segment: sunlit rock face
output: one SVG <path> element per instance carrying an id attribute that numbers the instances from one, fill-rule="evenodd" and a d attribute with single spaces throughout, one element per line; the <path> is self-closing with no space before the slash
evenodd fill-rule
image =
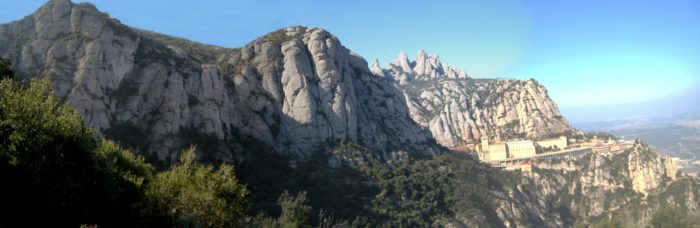
<path id="1" fill-rule="evenodd" d="M 392 79 L 398 87 L 404 91 L 412 119 L 429 130 L 440 144 L 449 147 L 478 142 L 481 136 L 489 136 L 503 140 L 518 138 L 537 138 L 552 134 L 557 134 L 572 130 L 565 118 L 561 115 L 555 103 L 549 98 L 546 88 L 533 79 L 518 80 L 472 79 L 461 69 L 451 68 L 440 62 L 439 57 L 427 54 L 422 50 L 415 56 L 413 61 L 409 61 L 407 55 L 403 52 L 394 60 L 381 70 L 381 74 Z M 380 73 L 373 65 L 372 71 L 376 74 Z"/>
<path id="2" fill-rule="evenodd" d="M 531 183 L 534 189 L 538 189 L 541 198 L 550 198 L 569 208 L 572 213 L 585 217 L 594 217 L 614 215 L 620 218 L 639 218 L 638 220 L 630 221 L 630 225 L 635 227 L 647 224 L 655 209 L 663 204 L 695 211 L 699 202 L 697 195 L 698 190 L 696 186 L 690 185 L 683 187 L 685 183 L 677 182 L 680 178 L 676 169 L 676 165 L 671 158 L 659 155 L 655 150 L 640 142 L 636 142 L 632 148 L 622 152 L 616 153 L 599 154 L 593 153 L 577 160 L 542 161 L 533 163 L 537 169 L 531 176 Z"/>
<path id="3" fill-rule="evenodd" d="M 26 81 L 35 77 L 48 77 L 53 84 L 56 94 L 74 106 L 84 116 L 85 122 L 98 133 L 130 144 L 163 161 L 173 160 L 181 148 L 196 145 L 208 156 L 222 160 L 234 160 L 244 148 L 243 144 L 253 141 L 259 142 L 271 150 L 304 159 L 325 144 L 338 140 L 349 140 L 389 155 L 397 152 L 426 156 L 440 152 L 429 132 L 413 122 L 403 94 L 387 78 L 374 76 L 364 59 L 347 50 L 335 36 L 322 29 L 295 27 L 280 30 L 262 37 L 239 49 L 220 48 L 131 28 L 99 11 L 90 4 L 74 4 L 67 0 L 53 0 L 32 15 L 21 20 L 0 26 L 0 54 L 11 59 L 21 80 Z"/>

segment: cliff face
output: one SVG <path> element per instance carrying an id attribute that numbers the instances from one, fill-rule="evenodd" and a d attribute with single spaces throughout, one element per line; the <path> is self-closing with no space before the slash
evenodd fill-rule
<path id="1" fill-rule="evenodd" d="M 371 68 L 375 74 L 381 73 L 393 79 L 398 86 L 404 91 L 412 118 L 418 123 L 429 130 L 440 144 L 450 147 L 479 141 L 481 136 L 486 135 L 503 139 L 522 138 L 536 138 L 551 134 L 563 133 L 572 130 L 565 118 L 561 115 L 556 105 L 549 97 L 546 88 L 534 80 L 497 80 L 468 78 L 462 70 L 444 67 L 437 56 L 429 56 L 421 50 L 413 61 L 409 61 L 404 52 L 380 72 L 376 67 Z"/>
<path id="2" fill-rule="evenodd" d="M 535 168 L 531 180 L 527 181 L 523 185 L 533 189 L 538 189 L 540 197 L 551 199 L 552 203 L 567 208 L 583 222 L 603 217 L 611 216 L 633 226 L 645 226 L 655 210 L 661 207 L 682 208 L 690 214 L 695 213 L 700 200 L 697 196 L 700 191 L 697 182 L 686 177 L 680 177 L 673 162 L 670 158 L 661 156 L 646 145 L 637 142 L 632 149 L 618 154 L 609 155 L 591 154 L 579 160 L 565 160 L 553 162 L 539 162 L 534 164 Z"/>
<path id="3" fill-rule="evenodd" d="M 84 116 L 85 122 L 100 134 L 131 143 L 161 160 L 173 159 L 178 149 L 195 144 L 221 153 L 210 155 L 227 161 L 234 158 L 243 138 L 252 138 L 279 152 L 304 158 L 325 142 L 336 140 L 349 140 L 391 156 L 392 152 L 403 151 L 420 155 L 435 154 L 439 149 L 431 140 L 430 133 L 413 123 L 401 92 L 388 81 L 371 73 L 365 60 L 343 47 L 336 37 L 321 29 L 295 27 L 275 32 L 254 41 L 240 49 L 228 49 L 210 46 L 131 28 L 97 10 L 90 4 L 74 4 L 67 0 L 53 0 L 25 19 L 0 26 L 0 54 L 12 60 L 20 79 L 24 80 L 45 75 L 52 81 L 56 94 L 78 109 Z"/>

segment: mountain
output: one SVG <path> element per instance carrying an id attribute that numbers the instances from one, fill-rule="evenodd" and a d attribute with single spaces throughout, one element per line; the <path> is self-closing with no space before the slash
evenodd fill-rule
<path id="1" fill-rule="evenodd" d="M 531 179 L 522 188 L 537 189 L 541 198 L 547 198 L 555 207 L 568 208 L 570 214 L 575 217 L 576 223 L 589 224 L 596 220 L 605 219 L 613 219 L 628 227 L 645 227 L 660 209 L 665 207 L 677 209 L 679 214 L 686 213 L 692 213 L 698 209 L 700 189 L 697 180 L 680 174 L 675 164 L 670 157 L 660 155 L 649 146 L 637 141 L 632 148 L 621 153 L 607 154 L 600 154 L 594 153 L 577 160 L 544 161 L 535 163 Z"/>
<path id="2" fill-rule="evenodd" d="M 464 71 L 442 64 L 438 57 L 421 52 L 410 62 L 405 54 L 382 69 L 375 59 L 370 68 L 366 61 L 343 46 L 337 37 L 320 28 L 290 27 L 269 33 L 240 48 L 216 47 L 126 26 L 87 3 L 75 4 L 67 0 L 51 0 L 29 17 L 0 26 L 0 56 L 11 60 L 15 79 L 26 84 L 33 78 L 47 78 L 57 96 L 80 113 L 86 126 L 93 128 L 97 136 L 115 140 L 145 155 L 161 170 L 174 163 L 181 149 L 197 145 L 199 161 L 216 165 L 231 163 L 237 165 L 216 171 L 223 176 L 239 178 L 251 194 L 239 196 L 251 200 L 249 215 L 279 215 L 289 193 L 308 192 L 309 206 L 300 208 L 308 215 L 311 209 L 320 216 L 311 220 L 314 225 L 326 224 L 328 215 L 349 226 L 550 227 L 589 225 L 611 218 L 642 226 L 649 224 L 662 208 L 682 209 L 688 215 L 696 215 L 700 185 L 697 181 L 678 174 L 672 161 L 638 141 L 632 149 L 616 154 L 589 154 L 581 158 L 534 162 L 532 173 L 503 170 L 480 163 L 466 154 L 449 151 L 443 147 L 473 142 L 481 136 L 488 135 L 505 139 L 523 137 L 535 138 L 572 131 L 543 86 L 533 80 L 471 79 Z M 0 142 L 23 139 L 2 128 Z M 150 186 L 152 179 L 129 174 L 124 175 Z M 187 200 L 188 204 L 207 205 L 209 198 Z M 16 107 L 21 107 L 12 95 L 0 100 Z M 40 142 L 62 143 L 51 138 L 51 129 Z M 59 205 L 68 199 L 46 195 Z M 144 160 L 128 152 L 123 152 L 141 164 Z M 88 167 L 82 163 L 66 159 L 75 167 Z M 49 164 L 42 156 L 31 154 L 33 158 Z M 13 108 L 16 113 L 28 113 L 23 108 Z M 90 131 L 73 124 L 89 137 Z M 80 221 L 81 215 L 65 212 Z M 42 187 L 32 191 L 42 195 Z M 22 127 L 22 121 L 11 121 Z M 229 195 L 211 193 L 223 198 Z M 126 211 L 134 205 L 123 205 Z M 119 170 L 106 164 L 107 169 Z"/>
<path id="3" fill-rule="evenodd" d="M 373 72 L 378 75 L 383 75 L 391 78 L 401 85 L 405 85 L 413 81 L 427 81 L 438 78 L 468 79 L 468 75 L 462 69 L 449 67 L 446 63 L 444 66 L 437 55 L 428 55 L 422 48 L 415 57 L 413 61 L 409 61 L 407 54 L 402 51 L 396 59 L 395 59 L 383 69 L 380 68 L 376 59 L 375 60 L 372 65 Z"/>
<path id="4" fill-rule="evenodd" d="M 174 160 L 177 155 L 171 152 L 194 144 L 220 153 L 205 155 L 222 160 L 233 160 L 245 149 L 240 145 L 243 138 L 251 138 L 278 152 L 304 158 L 331 140 L 349 140 L 390 155 L 394 152 L 407 152 L 418 155 L 438 154 L 440 150 L 431 140 L 430 133 L 413 123 L 402 93 L 388 81 L 371 73 L 365 60 L 343 47 L 337 38 L 323 29 L 294 27 L 273 32 L 237 49 L 216 47 L 128 27 L 100 12 L 92 4 L 74 4 L 66 0 L 53 0 L 25 19 L 0 26 L 0 53 L 14 63 L 19 80 L 27 80 L 34 77 L 48 77 L 52 82 L 55 92 L 82 113 L 87 124 L 95 129 L 97 133 L 139 147 L 147 154 L 164 161 Z"/>
<path id="5" fill-rule="evenodd" d="M 546 88 L 533 79 L 523 80 L 511 80 L 477 79 L 469 78 L 463 70 L 443 65 L 437 56 L 427 54 L 421 49 L 411 62 L 405 52 L 401 52 L 397 58 L 381 70 L 381 74 L 393 79 L 395 83 L 405 93 L 408 106 L 413 120 L 431 131 L 436 140 L 441 144 L 448 147 L 458 146 L 467 143 L 478 143 L 481 136 L 489 136 L 504 140 L 518 138 L 537 138 L 574 131 L 559 111 L 554 101 L 549 98 Z M 375 75 L 380 72 L 373 65 Z"/>

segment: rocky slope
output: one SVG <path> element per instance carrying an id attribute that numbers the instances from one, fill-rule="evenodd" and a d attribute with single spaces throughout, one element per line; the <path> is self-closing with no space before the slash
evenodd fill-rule
<path id="1" fill-rule="evenodd" d="M 660 207 L 682 208 L 690 214 L 696 213 L 700 202 L 700 189 L 697 181 L 684 176 L 679 175 L 675 165 L 669 157 L 662 157 L 655 151 L 643 143 L 637 142 L 632 149 L 618 154 L 590 154 L 580 160 L 574 160 L 544 161 L 535 163 L 532 178 L 523 184 L 527 188 L 540 190 L 540 198 L 548 198 L 552 202 L 570 210 L 576 217 L 579 223 L 585 223 L 602 218 L 611 217 L 621 220 L 626 224 L 636 224 L 631 227 L 643 227 L 648 224 L 652 214 Z"/>
<path id="2" fill-rule="evenodd" d="M 479 141 L 481 136 L 486 135 L 504 140 L 515 138 L 536 138 L 552 134 L 559 134 L 572 130 L 565 118 L 561 115 L 556 104 L 549 98 L 546 88 L 533 79 L 525 80 L 508 80 L 474 79 L 468 77 L 462 70 L 443 66 L 438 57 L 426 54 L 422 49 L 416 56 L 413 61 L 409 61 L 404 51 L 384 69 L 380 69 L 376 60 L 372 67 L 372 72 L 391 78 L 405 93 L 411 116 L 417 123 L 430 130 L 439 143 L 448 147 L 456 146 Z"/>
<path id="3" fill-rule="evenodd" d="M 382 69 L 376 60 L 372 64 L 372 73 L 393 79 L 406 95 L 406 100 L 413 119 L 422 126 L 430 130 L 437 141 L 444 146 L 451 147 L 480 141 L 481 135 L 503 140 L 515 138 L 537 138 L 552 134 L 558 134 L 573 130 L 559 111 L 556 104 L 550 99 L 546 89 L 534 79 L 523 80 L 470 79 L 463 70 L 446 66 L 441 63 L 439 57 L 427 54 L 421 49 L 413 60 L 409 61 L 406 53 L 401 52 L 398 57 Z"/>
<path id="4" fill-rule="evenodd" d="M 0 55 L 12 60 L 20 79 L 26 80 L 35 77 L 49 77 L 57 94 L 77 108 L 84 116 L 86 122 L 100 134 L 132 143 L 162 160 L 174 159 L 177 149 L 193 144 L 225 152 L 215 155 L 218 159 L 230 160 L 236 156 L 237 143 L 243 138 L 252 138 L 279 152 L 305 157 L 323 143 L 335 140 L 350 140 L 387 154 L 402 151 L 420 155 L 435 154 L 439 149 L 431 141 L 430 133 L 413 123 L 401 92 L 388 81 L 371 73 L 366 61 L 343 47 L 337 38 L 322 29 L 294 27 L 278 31 L 258 39 L 239 49 L 229 49 L 210 46 L 127 27 L 89 4 L 74 4 L 67 0 L 52 0 L 29 17 L 0 26 Z"/>

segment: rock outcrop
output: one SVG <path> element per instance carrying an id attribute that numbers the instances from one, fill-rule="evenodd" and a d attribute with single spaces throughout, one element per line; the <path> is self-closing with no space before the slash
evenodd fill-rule
<path id="1" fill-rule="evenodd" d="M 365 60 L 346 49 L 335 36 L 322 29 L 299 27 L 283 29 L 264 36 L 239 49 L 230 49 L 206 45 L 128 27 L 100 12 L 91 4 L 74 4 L 67 0 L 52 0 L 29 17 L 7 24 L 0 25 L 0 55 L 12 60 L 20 79 L 26 81 L 35 77 L 49 77 L 57 94 L 78 109 L 86 121 L 97 133 L 137 146 L 147 153 L 166 161 L 174 159 L 179 149 L 194 144 L 204 151 L 213 151 L 204 155 L 223 160 L 233 160 L 242 149 L 241 144 L 258 141 L 275 151 L 303 158 L 314 152 L 319 145 L 336 140 L 349 140 L 389 155 L 394 152 L 406 152 L 416 155 L 431 155 L 439 152 L 439 146 L 433 142 L 430 133 L 413 122 L 402 92 L 387 79 L 373 75 Z"/>
<path id="2" fill-rule="evenodd" d="M 463 79 L 467 79 L 468 75 L 462 69 L 449 67 L 446 63 L 444 66 L 437 55 L 428 55 L 424 50 L 420 50 L 413 61 L 409 61 L 407 54 L 402 51 L 396 59 L 395 59 L 382 70 L 383 74 L 388 76 L 394 80 L 400 85 L 406 85 L 414 81 L 427 81 L 440 78 Z M 373 73 L 378 74 L 379 70 L 373 70 Z"/>
<path id="3" fill-rule="evenodd" d="M 533 164 L 534 170 L 530 180 L 524 181 L 523 185 L 540 192 L 538 198 L 550 198 L 551 202 L 570 209 L 570 213 L 577 215 L 585 221 L 590 219 L 610 216 L 621 219 L 628 219 L 627 223 L 633 226 L 645 226 L 655 210 L 664 205 L 672 207 L 683 208 L 693 211 L 697 210 L 699 200 L 696 196 L 700 190 L 692 183 L 696 183 L 678 175 L 675 164 L 669 157 L 662 156 L 645 144 L 638 142 L 631 149 L 615 154 L 590 154 L 578 160 L 539 161 Z"/>
<path id="4" fill-rule="evenodd" d="M 533 79 L 518 80 L 474 79 L 469 77 L 461 70 L 444 66 L 437 56 L 427 55 L 422 49 L 411 62 L 403 52 L 381 72 L 393 79 L 404 92 L 413 120 L 431 131 L 436 140 L 444 146 L 451 147 L 479 141 L 481 136 L 489 136 L 503 140 L 518 138 L 537 138 L 552 134 L 559 134 L 572 130 L 565 118 L 561 115 L 556 104 L 549 98 L 546 88 Z"/>

